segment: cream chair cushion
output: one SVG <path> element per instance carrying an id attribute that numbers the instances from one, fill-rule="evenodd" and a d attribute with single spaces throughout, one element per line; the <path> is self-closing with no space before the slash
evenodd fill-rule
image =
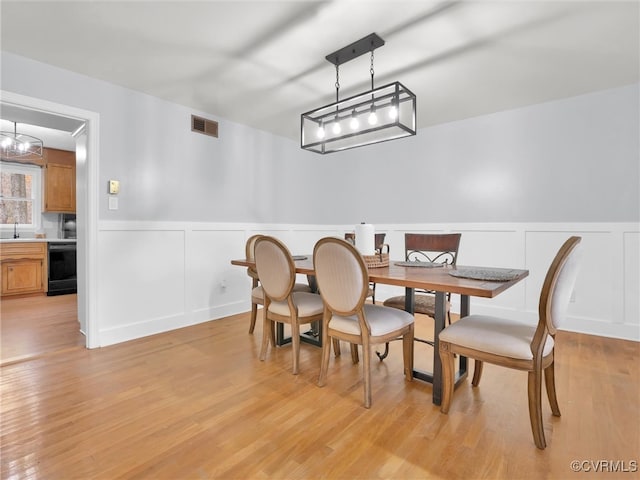
<path id="1" fill-rule="evenodd" d="M 260 285 L 252 290 L 251 297 L 253 303 L 264 304 L 264 291 Z M 293 288 L 293 292 L 306 292 L 311 293 L 311 288 L 307 285 L 300 283 L 296 283 Z"/>
<path id="2" fill-rule="evenodd" d="M 294 292 L 292 295 L 293 301 L 298 309 L 298 317 L 308 317 L 324 313 L 323 312 L 323 303 L 321 298 L 319 295 L 305 292 Z M 277 315 L 288 316 L 291 314 L 287 301 L 274 301 L 269 306 L 269 311 Z"/>
<path id="3" fill-rule="evenodd" d="M 531 343 L 537 326 L 519 321 L 484 315 L 470 315 L 461 319 L 444 329 L 439 336 L 439 340 L 461 346 L 510 358 L 526 360 L 532 360 Z M 544 357 L 553 351 L 554 339 L 548 335 L 543 352 Z"/>
<path id="4" fill-rule="evenodd" d="M 264 292 L 262 288 L 262 286 L 258 286 L 253 289 L 252 290 L 251 295 L 251 299 L 252 303 L 264 304 Z"/>
<path id="5" fill-rule="evenodd" d="M 414 312 L 424 314 L 433 317 L 435 316 L 435 295 L 415 294 L 414 299 Z M 384 306 L 386 306 L 401 309 L 405 309 L 405 296 L 396 296 L 388 299 L 384 300 Z M 450 311 L 450 302 L 446 301 L 446 311 Z"/>
<path id="6" fill-rule="evenodd" d="M 372 304 L 363 304 L 364 313 L 371 329 L 371 336 L 380 336 L 399 329 L 414 322 L 414 317 L 406 311 Z M 330 320 L 328 325 L 330 329 L 335 330 L 349 334 L 357 335 L 361 335 L 360 325 L 355 315 L 347 317 L 334 315 Z"/>

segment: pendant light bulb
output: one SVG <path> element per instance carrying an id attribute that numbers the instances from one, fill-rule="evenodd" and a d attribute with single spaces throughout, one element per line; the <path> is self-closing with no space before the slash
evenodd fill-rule
<path id="1" fill-rule="evenodd" d="M 323 139 L 325 135 L 324 124 L 324 122 L 321 122 L 318 128 L 317 132 L 317 136 L 319 139 Z"/>
<path id="2" fill-rule="evenodd" d="M 359 128 L 359 119 L 358 119 L 356 110 L 354 109 L 352 112 L 352 114 L 350 122 L 350 126 L 352 130 L 355 130 Z"/>
<path id="3" fill-rule="evenodd" d="M 377 118 L 376 109 L 375 105 L 372 105 L 371 108 L 370 113 L 368 117 L 368 121 L 369 125 L 374 125 L 376 124 L 378 120 Z"/>
<path id="4" fill-rule="evenodd" d="M 389 117 L 392 121 L 396 119 L 398 115 L 397 102 L 394 98 L 391 101 L 391 106 L 389 112 Z"/>
<path id="5" fill-rule="evenodd" d="M 341 133 L 341 126 L 337 117 L 336 115 L 336 118 L 332 128 L 333 134 L 337 135 Z"/>

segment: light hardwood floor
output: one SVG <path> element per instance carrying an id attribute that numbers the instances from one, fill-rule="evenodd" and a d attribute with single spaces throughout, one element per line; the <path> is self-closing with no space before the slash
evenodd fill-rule
<path id="1" fill-rule="evenodd" d="M 342 357 L 331 360 L 326 387 L 316 387 L 321 349 L 302 344 L 299 376 L 291 375 L 291 350 L 288 346 L 269 351 L 266 362 L 258 361 L 261 326 L 248 335 L 248 313 L 101 349 L 65 348 L 1 367 L 1 479 L 114 479 L 121 478 L 182 479 L 338 478 L 555 479 L 594 477 L 594 473 L 580 475 L 571 471 L 571 461 L 622 461 L 627 469 L 640 457 L 640 343 L 562 332 L 558 336 L 556 376 L 562 418 L 553 418 L 546 402 L 543 409 L 548 448 L 542 452 L 534 446 L 527 411 L 526 373 L 486 365 L 480 388 L 471 388 L 469 379 L 455 392 L 450 414 L 444 416 L 431 401 L 431 386 L 420 381 L 404 382 L 400 344 L 395 342 L 385 362 L 375 361 L 372 368 L 373 404 L 370 410 L 363 408 L 361 365 L 353 366 L 345 344 Z M 56 316 L 55 309 L 65 309 L 59 300 L 35 304 L 30 315 Z M 426 368 L 425 359 L 432 353 L 426 345 L 416 344 L 416 364 Z M 638 478 L 638 473 L 599 473 L 596 478 Z M 429 318 L 418 318 L 418 336 L 425 336 L 430 329 Z"/>
<path id="2" fill-rule="evenodd" d="M 43 355 L 83 346 L 86 344 L 84 336 L 80 333 L 77 312 L 77 294 L 50 297 L 43 295 L 17 298 L 5 297 L 0 302 L 0 365 L 17 362 Z"/>

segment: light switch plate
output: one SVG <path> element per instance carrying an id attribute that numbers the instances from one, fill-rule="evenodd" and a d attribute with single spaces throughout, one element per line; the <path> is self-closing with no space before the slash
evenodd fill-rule
<path id="1" fill-rule="evenodd" d="M 109 210 L 118 210 L 118 198 L 116 197 L 109 197 Z"/>
<path id="2" fill-rule="evenodd" d="M 109 194 L 113 194 L 114 195 L 119 193 L 119 181 L 115 180 L 109 180 Z"/>

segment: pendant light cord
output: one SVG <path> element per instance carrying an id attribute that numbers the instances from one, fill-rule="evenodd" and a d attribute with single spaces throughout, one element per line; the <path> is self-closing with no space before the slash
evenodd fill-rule
<path id="1" fill-rule="evenodd" d="M 371 90 L 375 89 L 374 88 L 374 51 L 372 48 L 371 53 L 370 73 L 371 77 Z"/>
<path id="2" fill-rule="evenodd" d="M 339 81 L 339 66 L 340 65 L 336 64 L 336 81 L 335 85 L 336 91 L 336 103 L 340 102 L 339 101 L 339 90 L 340 86 Z"/>

